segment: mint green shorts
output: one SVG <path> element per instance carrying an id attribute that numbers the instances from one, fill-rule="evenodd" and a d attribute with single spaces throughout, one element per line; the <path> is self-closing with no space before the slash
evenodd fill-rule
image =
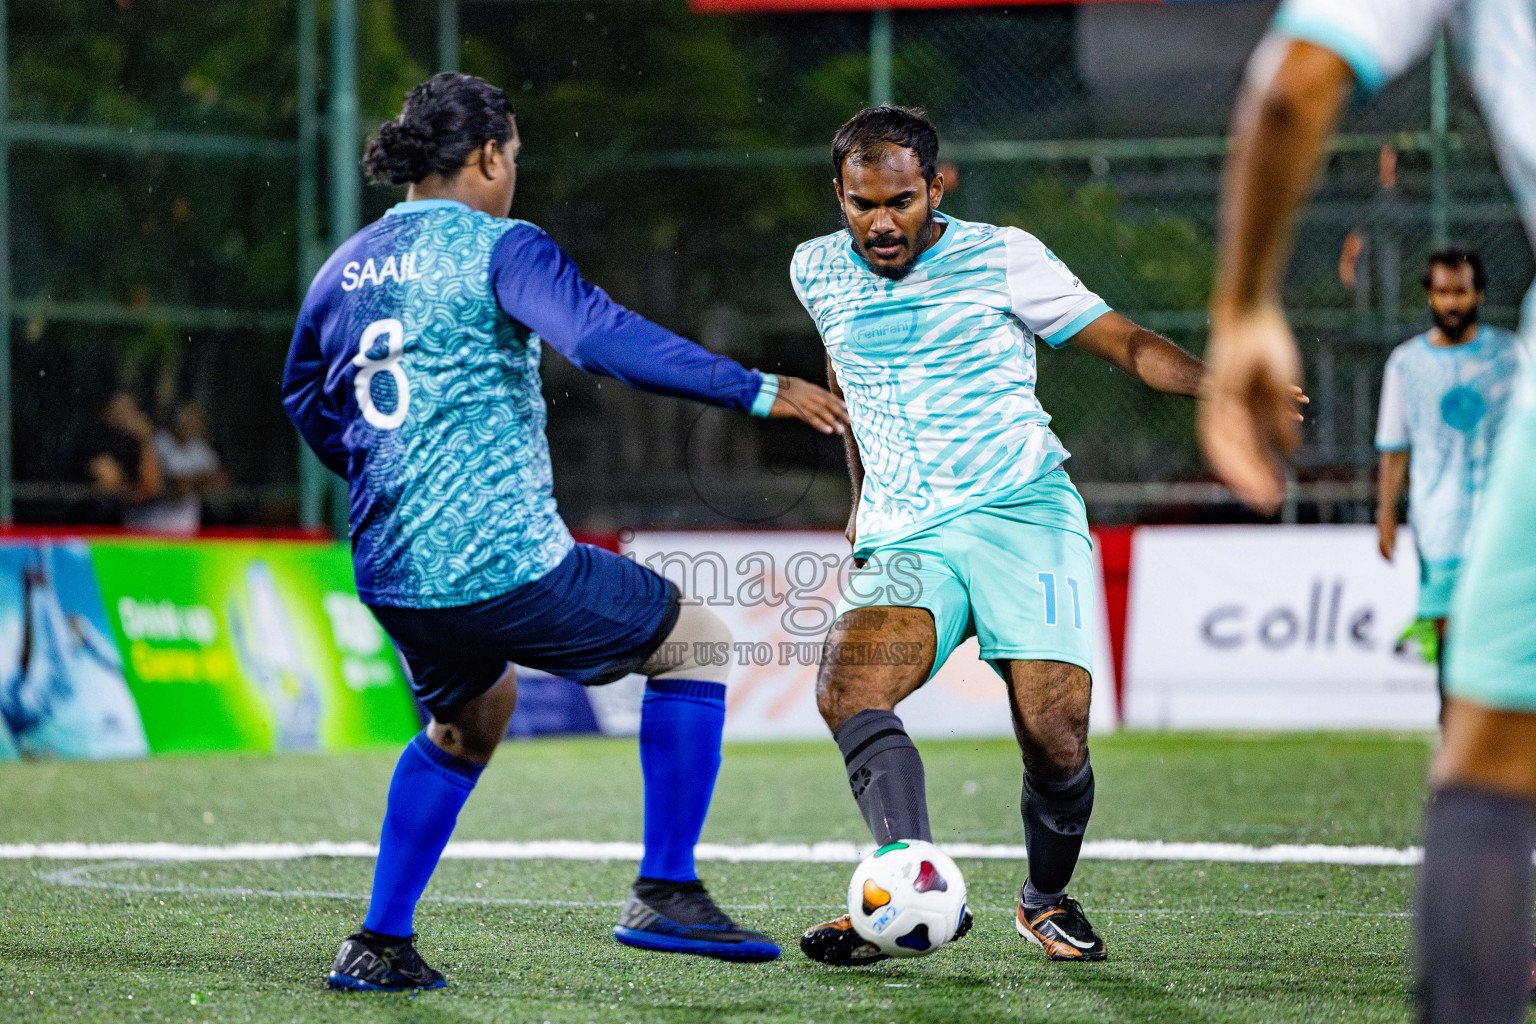
<path id="1" fill-rule="evenodd" d="M 1450 614 L 1453 597 L 1462 567 L 1462 559 L 1426 560 L 1420 557 L 1420 579 L 1417 614 L 1419 618 L 1428 619 L 1446 618 Z"/>
<path id="2" fill-rule="evenodd" d="M 1512 411 L 1501 430 L 1488 483 L 1475 518 L 1470 552 L 1453 603 L 1447 647 L 1447 694 L 1493 709 L 1536 713 L 1536 410 Z"/>
<path id="3" fill-rule="evenodd" d="M 1039 492 L 1039 499 L 1010 506 L 991 506 L 967 512 L 906 539 L 874 549 L 863 568 L 851 577 L 837 606 L 837 616 L 865 607 L 922 607 L 932 614 L 938 643 L 932 674 L 938 671 L 955 648 L 972 636 L 978 636 L 981 656 L 997 670 L 997 660 L 1049 660 L 1078 665 L 1092 674 L 1093 631 L 1098 623 L 1097 577 L 1082 499 L 1060 471 Z"/>

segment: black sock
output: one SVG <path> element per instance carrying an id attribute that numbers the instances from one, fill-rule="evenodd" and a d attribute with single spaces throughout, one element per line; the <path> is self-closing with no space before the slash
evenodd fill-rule
<path id="1" fill-rule="evenodd" d="M 1059 899 L 1071 878 L 1078 859 L 1094 799 L 1094 778 L 1089 760 L 1086 756 L 1082 767 L 1072 777 L 1061 783 L 1047 783 L 1025 770 L 1021 804 L 1030 874 L 1026 883 L 1026 904 L 1033 906 Z"/>
<path id="2" fill-rule="evenodd" d="M 1421 1024 L 1525 1021 L 1532 957 L 1530 918 L 1533 884 L 1532 852 L 1536 844 L 1536 809 L 1524 800 L 1459 786 L 1433 795 L 1427 814 L 1424 861 L 1417 894 L 1417 997 Z"/>
<path id="3" fill-rule="evenodd" d="M 931 840 L 925 789 L 924 769 L 919 754 L 898 717 L 894 712 L 870 709 L 858 713 L 836 730 L 834 737 L 843 755 L 852 791 L 867 824 L 880 846 L 902 839 Z"/>

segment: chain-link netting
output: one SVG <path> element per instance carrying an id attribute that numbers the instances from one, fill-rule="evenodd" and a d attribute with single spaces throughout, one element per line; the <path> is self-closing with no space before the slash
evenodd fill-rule
<path id="1" fill-rule="evenodd" d="M 126 392 L 163 434 L 188 402 L 205 412 L 207 438 L 233 481 L 211 497 L 205 520 L 218 524 L 288 523 L 297 517 L 298 443 L 275 398 L 297 298 L 296 4 L 152 0 L 8 0 L 9 84 L 6 112 L 9 147 L 15 515 L 18 521 L 109 521 L 121 518 L 123 501 L 104 493 L 88 467 L 114 440 L 101 415 L 110 396 Z M 405 47 L 392 5 L 371 2 L 360 23 L 362 100 L 369 110 L 384 111 L 424 72 Z"/>
<path id="2" fill-rule="evenodd" d="M 545 227 L 595 281 L 646 315 L 758 367 L 821 379 L 823 350 L 788 283 L 787 264 L 796 243 L 839 228 L 825 148 L 833 130 L 871 96 L 871 15 L 693 16 L 674 0 L 471 0 L 462 5 L 463 66 L 510 89 L 525 146 L 516 213 Z M 226 158 L 84 151 L 42 141 L 12 148 L 13 248 L 20 319 L 13 329 L 19 514 L 37 519 L 75 515 L 89 494 L 79 468 L 102 400 L 125 386 L 162 422 L 184 398 L 199 399 L 237 489 L 212 514 L 238 523 L 292 518 L 298 448 L 277 410 L 275 388 L 296 293 L 296 180 L 292 155 Z M 890 81 L 895 101 L 927 108 L 943 136 L 953 215 L 1021 226 L 1039 236 L 1114 307 L 1197 351 L 1203 346 L 1224 133 L 1245 59 L 1274 9 L 1266 3 L 995 8 L 892 14 Z M 1428 60 L 1345 121 L 1343 141 L 1301 226 L 1286 295 L 1307 354 L 1313 405 L 1302 478 L 1366 480 L 1381 367 L 1389 347 L 1428 323 L 1419 277 L 1438 232 L 1481 249 L 1491 271 L 1486 320 L 1510 326 L 1533 260 L 1468 93 L 1453 75 L 1445 184 L 1437 193 Z M 11 1 L 11 118 L 235 133 L 291 142 L 295 129 L 293 11 L 285 4 Z M 547 354 L 545 373 L 558 496 L 574 524 L 839 523 L 847 508 L 840 447 L 781 425 L 749 422 L 590 378 Z M 1105 503 L 1092 485 L 1200 479 L 1188 401 L 1154 394 L 1071 349 L 1040 355 L 1040 395 L 1074 457 L 1069 466 L 1103 517 L 1153 514 L 1146 502 Z M 363 0 L 361 77 L 365 126 L 390 115 L 403 89 L 430 69 L 436 28 L 431 0 Z M 379 187 L 365 194 L 365 219 L 380 214 L 400 193 Z"/>

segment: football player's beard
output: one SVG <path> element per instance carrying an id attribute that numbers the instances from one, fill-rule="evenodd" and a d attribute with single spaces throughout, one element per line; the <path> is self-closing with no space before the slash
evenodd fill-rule
<path id="1" fill-rule="evenodd" d="M 931 206 L 926 219 L 916 235 L 920 244 L 911 247 L 911 255 L 903 263 L 882 265 L 869 258 L 868 248 L 880 244 L 891 236 L 881 236 L 872 242 L 867 239 L 859 243 L 856 247 L 874 273 L 893 281 L 899 281 L 908 275 L 915 265 L 916 260 L 931 244 L 936 224 Z M 852 235 L 852 231 L 844 214 L 844 226 Z"/>
<path id="2" fill-rule="evenodd" d="M 1474 307 L 1466 313 L 1458 313 L 1445 315 L 1437 313 L 1433 315 L 1435 326 L 1448 338 L 1459 338 L 1469 325 L 1476 323 L 1479 317 L 1479 307 Z"/>

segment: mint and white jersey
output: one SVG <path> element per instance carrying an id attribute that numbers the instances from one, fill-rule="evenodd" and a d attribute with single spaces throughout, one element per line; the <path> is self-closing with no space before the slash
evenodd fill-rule
<path id="1" fill-rule="evenodd" d="M 1504 418 L 1518 370 L 1518 344 L 1511 332 L 1484 325 L 1473 340 L 1454 346 L 1435 346 L 1424 333 L 1397 346 L 1389 358 L 1384 376 L 1376 441 L 1379 451 L 1410 451 L 1410 518 L 1421 559 L 1431 563 L 1455 562 L 1464 557 L 1472 517 L 1485 485 L 1494 439 Z"/>
<path id="2" fill-rule="evenodd" d="M 1057 348 L 1110 308 L 1038 240 L 1023 230 L 942 217 L 946 229 L 900 282 L 873 273 L 845 230 L 806 242 L 793 255 L 791 274 L 796 293 L 816 323 L 845 396 L 866 474 L 857 507 L 857 546 L 861 555 L 974 509 L 1023 502 L 1031 485 L 1068 458 L 1035 394 L 1037 337 Z"/>
<path id="3" fill-rule="evenodd" d="M 1329 49 L 1350 65 L 1362 92 L 1370 94 L 1401 73 L 1428 51 L 1441 27 L 1451 28 L 1459 45 L 1458 50 L 1478 96 L 1504 175 L 1518 203 L 1529 239 L 1536 247 L 1536 115 L 1532 112 L 1536 90 L 1536 0 L 1284 0 L 1273 23 L 1276 32 Z M 1521 336 L 1525 366 L 1519 385 L 1521 403 L 1536 408 L 1536 288 L 1527 293 L 1522 313 Z"/>

